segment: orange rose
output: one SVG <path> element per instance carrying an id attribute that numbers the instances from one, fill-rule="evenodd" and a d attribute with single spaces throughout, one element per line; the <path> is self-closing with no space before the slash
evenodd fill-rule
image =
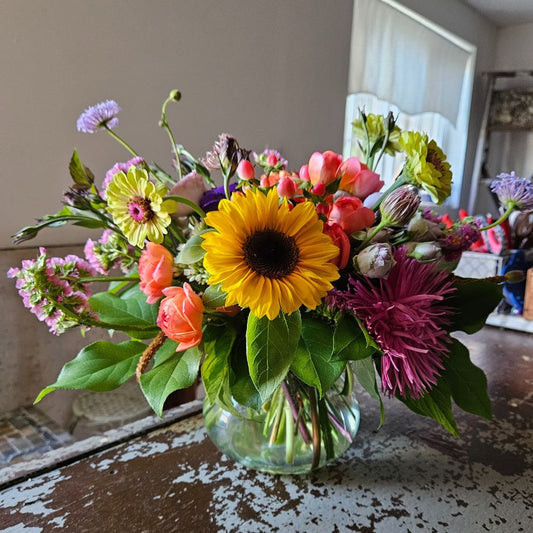
<path id="1" fill-rule="evenodd" d="M 375 219 L 374 213 L 371 209 L 364 207 L 362 202 L 359 198 L 355 197 L 344 196 L 337 199 L 334 203 L 329 213 L 328 220 L 329 224 L 335 223 L 339 224 L 344 231 L 349 235 L 357 231 L 370 227 L 373 223 Z"/>
<path id="2" fill-rule="evenodd" d="M 166 297 L 161 302 L 158 315 L 157 324 L 168 338 L 179 342 L 178 346 L 176 351 L 183 351 L 198 345 L 201 341 L 202 335 L 202 326 L 204 306 L 201 299 L 192 289 L 188 283 L 184 283 L 183 287 L 174 286 L 165 288 L 163 292 Z"/>
<path id="3" fill-rule="evenodd" d="M 335 264 L 340 270 L 346 267 L 348 263 L 350 254 L 350 242 L 349 238 L 339 224 L 336 223 L 324 224 L 323 232 L 331 238 L 333 243 L 339 248 L 339 252 L 336 258 L 332 259 L 331 262 Z"/>
<path id="4" fill-rule="evenodd" d="M 140 289 L 148 296 L 147 303 L 152 304 L 156 303 L 163 294 L 163 289 L 171 285 L 173 277 L 173 256 L 164 246 L 149 242 L 143 251 L 139 260 L 139 265 Z"/>

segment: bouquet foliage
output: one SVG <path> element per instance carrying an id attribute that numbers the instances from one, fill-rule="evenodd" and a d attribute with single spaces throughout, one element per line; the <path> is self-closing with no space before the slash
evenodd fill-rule
<path id="1" fill-rule="evenodd" d="M 471 216 L 445 227 L 440 216 L 421 205 L 420 191 L 428 193 L 436 204 L 442 204 L 451 192 L 451 169 L 438 145 L 420 132 L 400 131 L 393 116 L 362 115 L 354 124 L 361 156 L 345 158 L 331 151 L 315 152 L 300 170 L 290 171 L 287 162 L 275 149 L 257 153 L 242 148 L 234 137 L 223 133 L 203 159 L 197 159 L 178 143 L 167 120 L 167 105 L 181 98 L 176 90 L 163 103 L 160 125 L 168 135 L 174 157 L 169 169 L 148 162 L 117 134 L 119 106 L 110 100 L 87 109 L 78 119 L 77 130 L 89 133 L 105 131 L 131 153 L 128 161 L 114 164 L 103 179 L 96 178 L 74 150 L 69 167 L 72 180 L 61 210 L 16 233 L 15 243 L 33 238 L 41 229 L 71 223 L 101 232 L 85 244 L 85 257 L 50 258 L 43 247 L 38 258 L 9 269 L 26 306 L 57 335 L 71 328 L 106 328 L 116 339 L 91 343 L 63 368 L 56 382 L 43 389 L 36 402 L 55 389 L 113 390 L 136 376 L 148 403 L 160 416 L 169 393 L 195 385 L 200 375 L 209 401 L 234 412 L 237 404 L 258 412 L 282 392 L 291 401 L 295 422 L 300 422 L 302 399 L 320 407 L 328 391 L 343 375 L 345 390 L 352 388 L 352 373 L 383 409 L 382 394 L 396 398 L 415 412 L 435 419 L 453 434 L 457 434 L 451 401 L 463 409 L 489 419 L 491 410 L 484 373 L 471 362 L 467 348 L 451 335 L 456 330 L 472 333 L 480 329 L 501 298 L 500 280 L 460 279 L 451 273 L 462 253 L 481 238 L 479 223 Z M 514 208 L 532 207 L 532 183 L 510 174 L 501 177 L 495 186 L 507 210 L 498 223 Z M 400 152 L 406 156 L 403 168 L 387 190 L 375 169 L 381 158 Z M 317 423 L 324 431 L 323 417 Z"/>

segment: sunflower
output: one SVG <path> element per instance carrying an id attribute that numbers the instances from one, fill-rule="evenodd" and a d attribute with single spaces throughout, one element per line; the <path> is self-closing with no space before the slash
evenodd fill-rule
<path id="1" fill-rule="evenodd" d="M 148 178 L 147 172 L 143 169 L 131 166 L 128 171 L 127 175 L 121 171 L 115 174 L 106 191 L 108 210 L 111 214 L 115 223 L 119 226 L 131 245 L 143 248 L 145 239 L 155 243 L 161 243 L 171 222 L 170 213 L 176 210 L 177 206 L 176 202 L 172 200 L 162 200 L 167 191 L 166 187 L 152 183 Z"/>
<path id="2" fill-rule="evenodd" d="M 420 187 L 430 194 L 433 201 L 440 205 L 451 194 L 452 176 L 449 163 L 446 160 L 446 156 L 434 140 L 428 141 L 427 135 L 409 131 L 403 132 L 400 136 L 400 145 L 402 149 L 406 154 L 406 162 L 404 168 L 404 174 L 408 181 Z"/>
<path id="3" fill-rule="evenodd" d="M 316 213 L 314 204 L 310 202 L 301 202 L 291 209 L 285 199 L 280 206 L 278 193 L 273 188 L 266 194 L 258 190 L 249 190 L 245 193 L 233 193 L 231 201 L 225 199 L 220 202 L 218 211 L 208 212 L 205 222 L 215 230 L 203 234 L 204 266 L 210 275 L 208 284 L 220 284 L 226 295 L 226 306 L 237 304 L 243 307 L 249 307 L 252 313 L 260 318 L 266 315 L 272 321 L 281 312 L 290 314 L 303 305 L 313 310 L 332 287 L 331 282 L 339 277 L 337 267 L 329 261 L 338 255 L 338 249 L 329 237 L 323 233 L 323 225 Z"/>

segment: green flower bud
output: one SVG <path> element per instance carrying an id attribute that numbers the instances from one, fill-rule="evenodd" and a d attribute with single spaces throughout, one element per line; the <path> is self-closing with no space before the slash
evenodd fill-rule
<path id="1" fill-rule="evenodd" d="M 395 226 L 404 226 L 411 220 L 418 210 L 421 200 L 417 188 L 412 185 L 403 185 L 390 193 L 382 202 L 380 206 L 380 210 L 383 224 Z"/>

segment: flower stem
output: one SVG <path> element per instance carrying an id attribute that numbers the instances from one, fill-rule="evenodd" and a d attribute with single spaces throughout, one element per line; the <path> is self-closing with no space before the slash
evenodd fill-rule
<path id="1" fill-rule="evenodd" d="M 304 421 L 299 414 L 299 412 L 295 405 L 287 385 L 286 382 L 282 382 L 281 387 L 287 403 L 291 409 L 294 419 L 298 425 L 298 430 L 300 431 L 302 438 L 306 444 L 310 444 L 312 440 L 306 425 Z"/>
<path id="2" fill-rule="evenodd" d="M 291 465 L 294 461 L 294 449 L 295 447 L 294 430 L 295 423 L 291 407 L 288 402 L 284 403 L 285 420 L 286 426 L 285 444 L 286 462 Z"/>
<path id="3" fill-rule="evenodd" d="M 85 277 L 77 278 L 77 281 L 84 283 L 89 282 L 103 282 L 126 281 L 137 281 L 140 279 L 139 276 L 95 276 L 93 277 Z"/>
<path id="4" fill-rule="evenodd" d="M 166 108 L 168 104 L 172 101 L 177 101 L 181 98 L 181 94 L 177 91 L 172 91 L 162 105 L 162 109 L 160 125 L 162 127 L 167 131 L 176 159 L 176 164 L 178 175 L 178 179 L 181 180 L 182 179 L 181 156 L 179 147 L 176 142 L 173 133 L 169 124 L 166 117 Z"/>
<path id="5" fill-rule="evenodd" d="M 372 206 L 371 209 L 374 210 L 378 209 L 382 201 L 393 191 L 406 183 L 406 180 L 402 173 L 398 177 L 381 196 Z"/>
<path id="6" fill-rule="evenodd" d="M 206 215 L 204 211 L 194 202 L 184 197 L 171 195 L 169 196 L 165 196 L 165 199 L 169 199 L 174 200 L 179 203 L 186 205 L 192 209 L 197 214 L 202 218 L 205 218 Z"/>
<path id="7" fill-rule="evenodd" d="M 479 229 L 479 231 L 485 231 L 493 228 L 502 223 L 508 218 L 515 207 L 512 203 L 507 209 L 503 215 L 497 220 L 489 225 Z"/>
<path id="8" fill-rule="evenodd" d="M 320 462 L 321 448 L 321 433 L 320 426 L 317 403 L 316 391 L 313 387 L 309 387 L 309 397 L 311 413 L 312 432 L 313 452 L 313 456 L 311 470 L 318 468 Z"/>
<path id="9" fill-rule="evenodd" d="M 140 157 L 138 153 L 124 140 L 110 128 L 105 124 L 103 126 L 105 129 L 110 135 L 113 138 L 135 157 Z"/>

